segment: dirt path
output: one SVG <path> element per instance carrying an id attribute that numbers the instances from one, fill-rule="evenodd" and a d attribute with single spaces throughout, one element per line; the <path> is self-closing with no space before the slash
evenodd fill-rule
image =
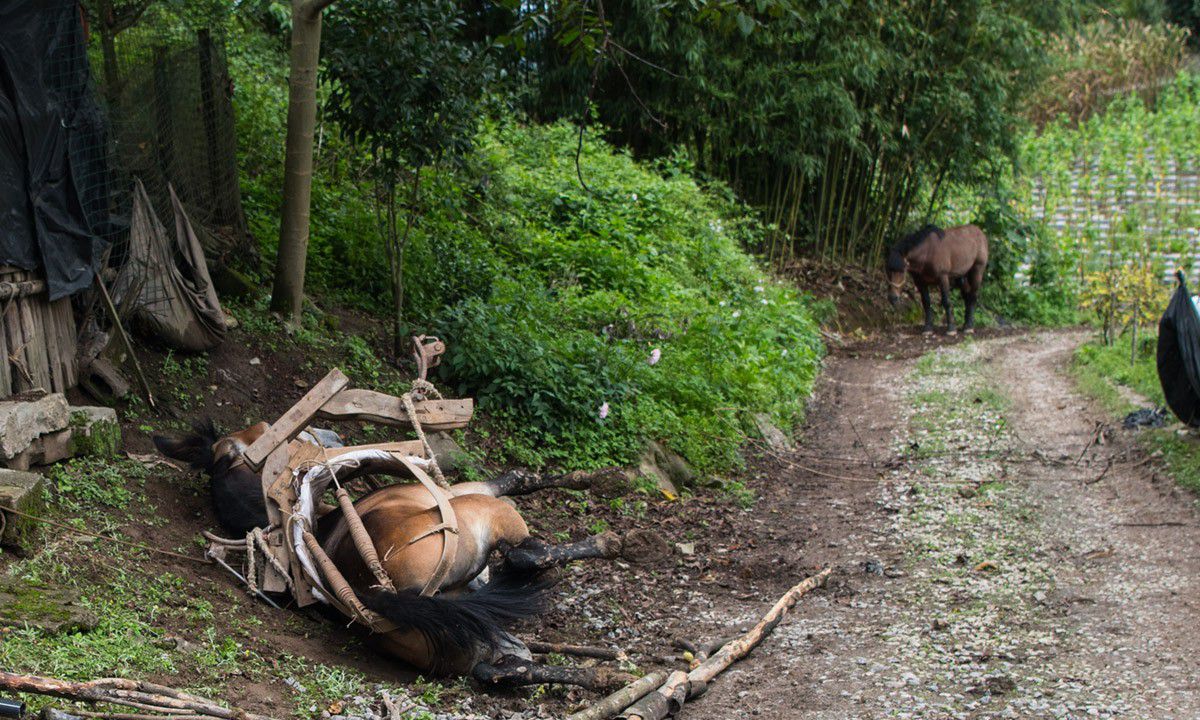
<path id="1" fill-rule="evenodd" d="M 1076 333 L 988 336 L 968 343 L 906 336 L 841 352 L 828 360 L 797 451 L 753 459 L 743 477 L 669 501 L 647 490 L 622 493 L 551 491 L 518 498 L 522 513 L 539 536 L 567 542 L 604 529 L 652 531 L 666 539 L 666 555 L 640 566 L 622 561 L 573 564 L 554 594 L 554 609 L 518 631 L 525 638 L 622 647 L 641 669 L 682 667 L 669 648 L 672 638 L 709 639 L 748 626 L 789 586 L 826 565 L 836 569 L 826 588 L 807 597 L 750 658 L 736 665 L 682 712 L 681 719 L 1014 718 L 1200 718 L 1200 634 L 1195 607 L 1200 575 L 1200 515 L 1191 496 L 1161 480 L 1125 431 L 1113 430 L 1102 445 L 1090 442 L 1105 413 L 1074 393 L 1063 368 L 1083 335 Z M 227 699 L 250 710 L 304 717 L 374 707 L 378 683 L 402 687 L 444 717 L 505 718 L 563 717 L 597 696 L 566 686 L 487 692 L 467 682 L 412 683 L 413 673 L 364 647 L 363 638 L 324 618 L 252 602 L 220 572 L 147 555 L 130 560 L 149 584 L 160 576 L 180 579 L 158 625 L 211 657 L 232 641 L 247 654 L 192 676 L 164 672 L 149 679 L 200 685 L 224 678 Z M 121 522 L 130 538 L 187 552 L 199 530 L 213 525 L 203 481 L 158 469 L 147 487 L 148 501 L 169 521 L 153 526 L 134 514 Z M 75 578 L 109 578 L 86 544 L 62 540 L 45 553 L 55 563 L 75 552 Z"/>
<path id="2" fill-rule="evenodd" d="M 1082 334 L 1043 333 L 965 343 L 916 359 L 912 343 L 869 355 L 832 359 L 812 410 L 813 422 L 792 467 L 765 488 L 757 513 L 783 541 L 757 551 L 803 567 L 832 564 L 838 569 L 828 590 L 808 598 L 763 647 L 714 684 L 707 695 L 686 709 L 682 718 L 1062 718 L 1085 717 L 1200 718 L 1200 630 L 1196 629 L 1195 599 L 1200 585 L 1200 519 L 1190 498 L 1158 480 L 1124 431 L 1114 431 L 1102 446 L 1090 442 L 1105 414 L 1075 393 L 1064 368 Z M 713 608 L 711 622 L 738 625 L 751 619 L 761 602 Z"/>

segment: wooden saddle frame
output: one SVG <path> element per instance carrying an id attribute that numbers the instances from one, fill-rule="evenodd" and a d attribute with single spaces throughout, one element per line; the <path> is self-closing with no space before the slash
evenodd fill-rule
<path id="1" fill-rule="evenodd" d="M 244 541 L 224 539 L 205 533 L 210 542 L 209 555 L 239 577 L 256 593 L 290 591 L 299 608 L 324 600 L 355 622 L 366 624 L 373 632 L 387 632 L 396 626 L 365 607 L 314 537 L 315 505 L 330 486 L 348 524 L 349 535 L 380 587 L 395 590 L 342 482 L 355 477 L 374 474 L 414 478 L 432 494 L 442 522 L 414 541 L 436 533 L 444 539 L 438 566 L 423 588 L 422 595 L 436 594 L 454 561 L 458 540 L 457 518 L 449 501 L 451 496 L 425 432 L 465 428 L 474 413 L 472 399 L 442 399 L 425 378 L 427 369 L 436 365 L 445 346 L 439 339 L 422 336 L 413 338 L 419 375 L 410 392 L 398 397 L 372 391 L 349 388 L 349 380 L 339 369 L 333 369 L 242 453 L 242 462 L 260 474 L 269 523 L 267 528 L 251 532 Z M 298 436 L 317 418 L 331 420 L 353 420 L 413 428 L 420 439 L 328 449 Z M 224 562 L 227 551 L 246 550 L 248 567 L 244 578 Z"/>

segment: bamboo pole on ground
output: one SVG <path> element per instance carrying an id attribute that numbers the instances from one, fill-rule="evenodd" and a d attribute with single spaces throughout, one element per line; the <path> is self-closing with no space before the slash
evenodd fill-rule
<path id="1" fill-rule="evenodd" d="M 173 718 L 186 717 L 215 718 L 222 720 L 272 720 L 268 717 L 217 705 L 214 701 L 179 690 L 149 682 L 118 678 L 99 679 L 85 682 L 73 682 L 51 678 L 0 671 L 0 690 L 53 696 L 69 700 L 120 705 Z"/>
<path id="2" fill-rule="evenodd" d="M 629 684 L 598 702 L 568 717 L 567 720 L 603 720 L 631 705 L 660 686 L 667 677 L 665 672 L 659 671 L 647 675 Z"/>
<path id="3" fill-rule="evenodd" d="M 687 673 L 675 672 L 655 692 L 648 694 L 619 716 L 625 720 L 662 720 L 670 714 L 676 713 L 688 699 L 697 697 L 705 692 L 708 683 L 734 663 L 748 655 L 780 622 L 801 596 L 823 584 L 832 571 L 829 567 L 803 580 L 784 594 L 750 631 L 723 646 L 718 652 Z"/>

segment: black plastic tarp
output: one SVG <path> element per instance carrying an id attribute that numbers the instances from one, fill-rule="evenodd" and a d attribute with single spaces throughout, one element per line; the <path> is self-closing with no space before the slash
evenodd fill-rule
<path id="1" fill-rule="evenodd" d="M 0 263 L 45 272 L 51 299 L 70 295 L 89 286 L 112 233 L 117 229 L 113 222 L 102 117 L 93 94 L 78 2 L 58 0 L 1 0 L 0 5 Z"/>
<path id="2" fill-rule="evenodd" d="M 1193 427 L 1200 426 L 1200 317 L 1190 295 L 1183 273 L 1177 273 L 1178 285 L 1166 310 L 1160 320 L 1157 350 L 1157 367 L 1160 381 L 1168 407 L 1182 422 Z"/>

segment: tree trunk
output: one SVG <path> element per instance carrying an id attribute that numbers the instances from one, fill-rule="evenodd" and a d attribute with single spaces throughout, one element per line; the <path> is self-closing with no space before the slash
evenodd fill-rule
<path id="1" fill-rule="evenodd" d="M 97 15 L 97 28 L 101 43 L 103 63 L 104 87 L 105 96 L 110 106 L 109 111 L 112 112 L 117 98 L 119 78 L 118 61 L 115 46 L 115 34 L 113 28 L 113 10 L 111 0 L 100 0 Z"/>
<path id="2" fill-rule="evenodd" d="M 316 91 L 321 25 L 320 10 L 307 0 L 292 0 L 292 15 L 293 23 L 290 64 L 288 119 L 282 215 L 278 253 L 274 276 L 271 309 L 281 314 L 287 323 L 298 324 L 302 308 L 309 224 L 313 167 L 313 144 L 316 119 Z"/>

